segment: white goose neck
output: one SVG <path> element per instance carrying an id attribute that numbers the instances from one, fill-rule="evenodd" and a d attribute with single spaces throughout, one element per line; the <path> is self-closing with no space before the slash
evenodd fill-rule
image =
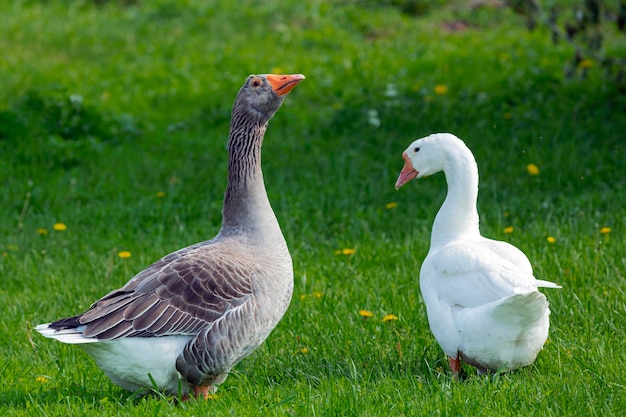
<path id="1" fill-rule="evenodd" d="M 448 187 L 447 196 L 434 221 L 431 238 L 431 249 L 441 247 L 461 237 L 476 237 L 480 236 L 478 211 L 476 206 L 478 193 L 478 168 L 471 151 L 464 146 L 453 149 L 450 153 L 444 171 Z"/>

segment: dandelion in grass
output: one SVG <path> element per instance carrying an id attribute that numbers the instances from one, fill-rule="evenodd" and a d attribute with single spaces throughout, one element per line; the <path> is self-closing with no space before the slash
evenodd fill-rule
<path id="1" fill-rule="evenodd" d="M 600 233 L 603 234 L 607 234 L 611 233 L 611 230 L 613 230 L 609 227 L 601 227 L 600 229 Z"/>
<path id="2" fill-rule="evenodd" d="M 131 252 L 129 251 L 121 251 L 119 252 L 118 253 L 118 257 L 123 258 L 121 259 L 126 259 L 131 257 Z"/>
<path id="3" fill-rule="evenodd" d="M 38 228 L 37 231 L 38 234 L 42 235 L 46 235 L 48 234 L 48 230 L 44 228 Z"/>
<path id="4" fill-rule="evenodd" d="M 539 175 L 540 173 L 538 166 L 532 163 L 531 163 L 527 165 L 527 171 L 530 175 L 535 176 Z"/>
<path id="5" fill-rule="evenodd" d="M 218 395 L 213 393 L 209 393 L 206 397 L 207 400 L 216 400 L 218 397 Z"/>
<path id="6" fill-rule="evenodd" d="M 509 234 L 513 233 L 514 228 L 512 227 L 514 226 L 508 226 L 503 229 L 503 231 L 505 234 Z"/>
<path id="7" fill-rule="evenodd" d="M 318 299 L 322 298 L 323 294 L 323 293 L 318 291 L 314 291 L 310 294 L 301 294 L 300 296 L 300 300 L 304 301 L 305 299 L 310 297 Z"/>
<path id="8" fill-rule="evenodd" d="M 343 248 L 345 249 L 337 250 L 336 249 L 335 254 L 340 255 L 351 255 L 355 253 L 356 251 L 356 249 L 350 248 Z"/>
<path id="9" fill-rule="evenodd" d="M 395 202 L 390 202 L 385 205 L 386 209 L 393 209 L 397 207 L 399 205 Z"/>
<path id="10" fill-rule="evenodd" d="M 297 350 L 299 351 L 296 351 L 300 354 L 305 354 L 309 353 L 309 352 L 308 348 L 304 347 Z"/>
<path id="11" fill-rule="evenodd" d="M 53 225 L 53 229 L 56 231 L 65 231 L 67 230 L 67 226 L 63 223 L 59 222 Z"/>
<path id="12" fill-rule="evenodd" d="M 165 196 L 166 195 L 164 191 L 159 191 L 156 193 L 156 197 L 159 198 L 164 198 Z"/>
<path id="13" fill-rule="evenodd" d="M 359 310 L 358 314 L 362 317 L 366 319 L 373 317 L 373 313 L 372 312 L 367 310 L 362 309 L 360 310 Z"/>
<path id="14" fill-rule="evenodd" d="M 591 59 L 584 59 L 579 62 L 578 67 L 582 69 L 585 69 L 593 67 L 594 63 L 595 62 Z"/>
<path id="15" fill-rule="evenodd" d="M 396 315 L 392 314 L 387 314 L 387 315 L 383 317 L 382 322 L 396 321 L 399 319 Z"/>
<path id="16" fill-rule="evenodd" d="M 34 379 L 38 382 L 43 384 L 49 382 L 49 378 L 45 376 L 38 376 Z"/>
<path id="17" fill-rule="evenodd" d="M 445 85 L 439 84 L 434 87 L 434 92 L 438 95 L 443 95 L 447 93 L 448 91 L 448 87 Z"/>
<path id="18" fill-rule="evenodd" d="M 547 242 L 551 244 L 553 244 L 557 241 L 556 240 L 553 236 L 548 236 L 547 238 Z"/>

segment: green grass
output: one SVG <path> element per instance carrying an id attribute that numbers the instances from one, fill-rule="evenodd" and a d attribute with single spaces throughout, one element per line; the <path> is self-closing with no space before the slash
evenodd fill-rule
<path id="1" fill-rule="evenodd" d="M 7 12 L 0 14 L 0 98 L 0 313 L 0 416 L 200 415 L 347 415 L 352 416 L 453 415 L 621 415 L 626 406 L 625 293 L 626 100 L 623 90 L 594 66 L 585 78 L 563 79 L 563 68 L 574 53 L 567 44 L 552 45 L 547 29 L 525 30 L 523 18 L 504 8 L 469 8 L 462 2 L 432 6 L 419 16 L 403 15 L 398 9 L 369 2 L 250 2 L 204 1 L 104 2 L 56 1 L 4 2 Z M 137 400 L 111 383 L 82 351 L 33 335 L 33 325 L 79 312 L 164 254 L 215 235 L 221 222 L 221 203 L 226 177 L 226 141 L 230 108 L 236 93 L 248 73 L 304 73 L 308 78 L 293 91 L 271 123 L 264 146 L 264 169 L 268 193 L 293 255 L 296 291 L 288 313 L 265 344 L 236 368 L 211 401 L 175 404 L 156 395 Z M 531 258 L 538 277 L 560 283 L 564 289 L 545 291 L 552 308 L 550 339 L 533 366 L 510 374 L 479 378 L 468 368 L 468 378 L 456 383 L 449 374 L 445 357 L 430 334 L 418 286 L 418 269 L 427 251 L 431 223 L 446 191 L 441 174 L 395 191 L 393 185 L 402 164 L 400 154 L 412 140 L 436 131 L 451 131 L 465 140 L 477 157 L 481 176 L 479 204 L 483 234 L 515 243 Z M 623 54 L 623 39 L 611 32 L 606 37 L 608 53 Z M 530 177 L 525 168 L 530 162 L 539 166 L 541 175 Z M 447 22 L 466 22 L 464 30 L 449 31 Z M 367 321 L 357 314 L 362 308 L 375 314 Z M 435 85 L 446 85 L 447 94 L 434 94 Z M 66 232 L 52 230 L 56 221 L 67 225 Z M 336 255 L 343 248 L 357 249 L 353 255 Z M 399 316 L 397 321 L 381 322 L 387 313 Z M 133 253 L 127 260 L 116 256 L 123 249 Z M 374 110 L 381 125 L 369 124 Z"/>

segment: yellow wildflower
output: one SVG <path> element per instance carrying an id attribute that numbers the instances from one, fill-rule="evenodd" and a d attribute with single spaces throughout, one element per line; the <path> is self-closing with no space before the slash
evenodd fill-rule
<path id="1" fill-rule="evenodd" d="M 390 202 L 388 203 L 387 203 L 385 207 L 387 208 L 385 209 L 392 209 L 397 207 L 399 205 L 395 202 Z"/>
<path id="2" fill-rule="evenodd" d="M 218 395 L 213 393 L 209 393 L 206 398 L 207 399 L 212 400 L 216 400 L 218 397 Z"/>
<path id="3" fill-rule="evenodd" d="M 53 229 L 56 231 L 63 231 L 67 230 L 67 226 L 63 223 L 58 222 L 53 225 Z"/>
<path id="4" fill-rule="evenodd" d="M 347 255 L 351 255 L 355 253 L 356 251 L 356 249 L 348 248 L 343 248 L 345 249 L 337 250 L 336 249 L 335 254 L 340 255 L 340 254 Z"/>
<path id="5" fill-rule="evenodd" d="M 298 350 L 298 353 L 303 354 L 307 354 L 309 352 L 308 348 L 304 347 Z"/>
<path id="6" fill-rule="evenodd" d="M 447 93 L 448 91 L 448 87 L 445 85 L 439 84 L 434 87 L 434 92 L 439 95 L 442 95 Z"/>
<path id="7" fill-rule="evenodd" d="M 579 68 L 589 68 L 593 66 L 594 65 L 594 61 L 591 59 L 584 59 L 580 61 L 578 65 Z"/>
<path id="8" fill-rule="evenodd" d="M 361 309 L 358 313 L 359 315 L 365 318 L 369 318 L 373 316 L 373 313 L 367 310 Z"/>
<path id="9" fill-rule="evenodd" d="M 513 229 L 514 230 L 512 226 L 508 226 L 503 229 L 503 231 L 505 234 L 509 234 L 513 233 Z"/>
<path id="10" fill-rule="evenodd" d="M 608 234 L 610 233 L 612 229 L 609 227 L 604 227 L 600 228 L 600 233 L 603 234 Z"/>
<path id="11" fill-rule="evenodd" d="M 530 163 L 526 167 L 529 174 L 534 176 L 539 175 L 540 171 L 537 165 Z"/>
<path id="12" fill-rule="evenodd" d="M 398 317 L 396 315 L 392 314 L 387 314 L 382 320 L 383 322 L 392 321 L 397 321 L 398 319 Z"/>
<path id="13" fill-rule="evenodd" d="M 129 251 L 121 251 L 118 253 L 118 257 L 123 258 L 121 259 L 126 259 L 131 257 L 131 252 Z"/>
<path id="14" fill-rule="evenodd" d="M 318 299 L 320 299 L 321 298 L 323 294 L 322 293 L 318 291 L 314 291 L 312 294 L 312 296 Z"/>
<path id="15" fill-rule="evenodd" d="M 548 236 L 547 239 L 548 242 L 552 244 L 555 243 L 556 239 L 552 236 Z"/>
<path id="16" fill-rule="evenodd" d="M 44 376 L 38 376 L 34 379 L 38 382 L 43 383 L 47 383 L 49 380 L 49 378 Z"/>
<path id="17" fill-rule="evenodd" d="M 48 230 L 44 228 L 38 228 L 37 231 L 38 234 L 42 235 L 46 235 L 48 234 Z"/>
<path id="18" fill-rule="evenodd" d="M 304 300 L 306 299 L 306 295 L 305 294 L 301 294 L 300 296 L 300 300 Z"/>
<path id="19" fill-rule="evenodd" d="M 164 198 L 165 196 L 166 195 L 164 191 L 159 191 L 156 193 L 156 197 L 159 198 Z"/>

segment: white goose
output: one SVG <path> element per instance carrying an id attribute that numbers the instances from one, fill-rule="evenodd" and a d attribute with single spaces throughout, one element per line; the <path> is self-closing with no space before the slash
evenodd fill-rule
<path id="1" fill-rule="evenodd" d="M 224 198 L 222 227 L 214 239 L 181 249 L 164 257 L 135 276 L 123 287 L 111 292 L 93 304 L 89 310 L 76 316 L 37 326 L 37 330 L 44 336 L 82 347 L 113 382 L 131 392 L 153 386 L 151 377 L 161 391 L 174 395 L 192 393 L 205 398 L 226 378 L 231 368 L 257 348 L 267 337 L 282 317 L 290 302 L 293 289 L 293 274 L 291 257 L 266 193 L 261 168 L 261 148 L 268 121 L 280 107 L 285 97 L 305 77 L 301 75 L 250 75 L 238 94 L 233 106 L 228 146 L 228 183 Z"/>
<path id="2" fill-rule="evenodd" d="M 402 155 L 405 163 L 396 183 L 396 189 L 413 179 L 427 176 L 443 171 L 448 185 L 447 196 L 434 221 L 429 251 L 420 269 L 420 288 L 426 306 L 430 329 L 448 357 L 455 378 L 461 370 L 461 360 L 477 368 L 480 373 L 502 370 L 512 370 L 532 364 L 548 337 L 550 311 L 545 296 L 538 291 L 538 287 L 561 288 L 552 282 L 538 280 L 534 277 L 530 262 L 520 250 L 508 243 L 482 237 L 479 228 L 479 217 L 476 206 L 478 193 L 478 169 L 473 155 L 462 140 L 451 134 L 439 133 L 414 141 Z"/>

